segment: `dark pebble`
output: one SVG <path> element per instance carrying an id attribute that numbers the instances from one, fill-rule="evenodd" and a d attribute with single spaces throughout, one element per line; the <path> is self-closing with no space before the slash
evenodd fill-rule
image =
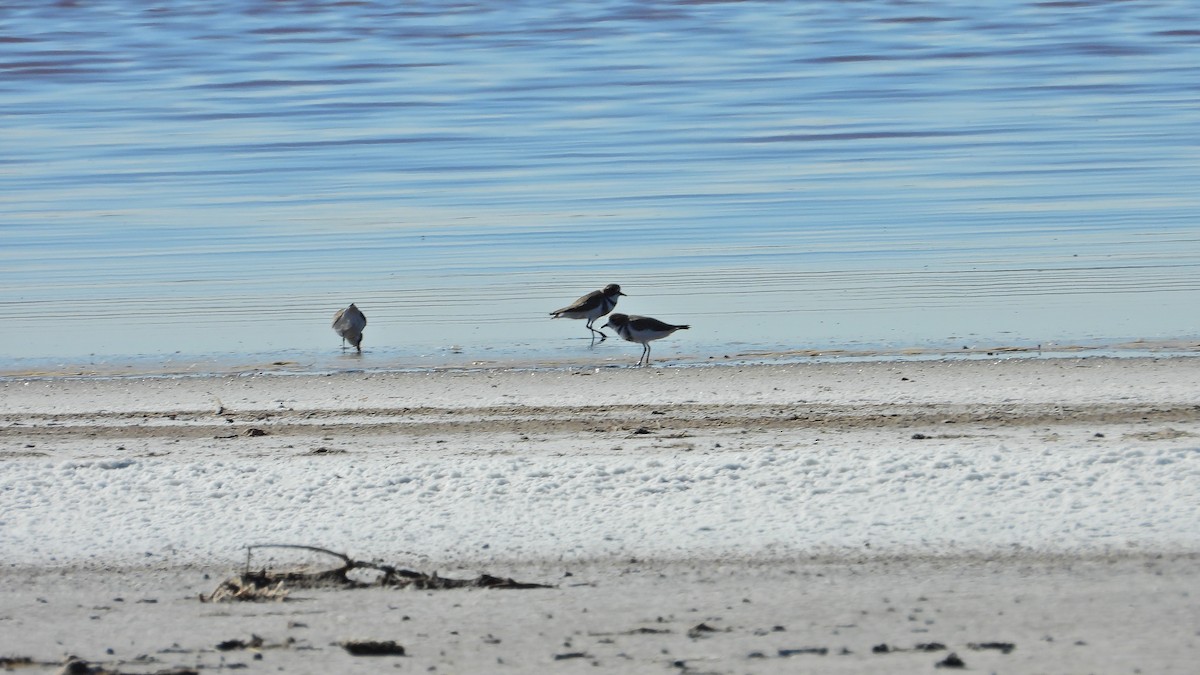
<path id="1" fill-rule="evenodd" d="M 967 667 L 966 666 L 965 662 L 954 653 L 950 653 L 945 659 L 935 664 L 935 668 L 953 668 L 958 669 Z"/>

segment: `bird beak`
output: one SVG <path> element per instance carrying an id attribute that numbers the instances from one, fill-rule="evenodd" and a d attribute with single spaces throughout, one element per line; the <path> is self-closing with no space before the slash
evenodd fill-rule
<path id="1" fill-rule="evenodd" d="M 606 328 L 610 327 L 611 323 L 610 322 L 606 322 L 601 328 Z"/>
<path id="2" fill-rule="evenodd" d="M 619 297 L 620 296 L 624 296 L 628 297 L 627 294 L 626 294 L 622 292 L 618 292 Z"/>

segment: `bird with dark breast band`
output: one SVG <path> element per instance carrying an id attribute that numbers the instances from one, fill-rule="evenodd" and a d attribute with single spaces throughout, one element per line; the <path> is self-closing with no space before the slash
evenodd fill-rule
<path id="1" fill-rule="evenodd" d="M 689 325 L 677 325 L 669 324 L 654 318 L 634 315 L 631 316 L 619 313 L 610 315 L 604 327 L 612 327 L 624 340 L 643 344 L 643 353 L 637 364 L 649 366 L 650 348 L 650 342 L 659 339 L 666 337 L 678 330 L 689 329 Z"/>
<path id="2" fill-rule="evenodd" d="M 594 328 L 592 323 L 597 319 L 606 315 L 614 309 L 620 296 L 625 296 L 618 284 L 609 284 L 602 289 L 591 292 L 579 298 L 572 304 L 549 313 L 554 318 L 587 319 L 586 326 L 591 333 L 593 342 L 598 334 L 602 342 L 608 336 L 601 331 Z"/>

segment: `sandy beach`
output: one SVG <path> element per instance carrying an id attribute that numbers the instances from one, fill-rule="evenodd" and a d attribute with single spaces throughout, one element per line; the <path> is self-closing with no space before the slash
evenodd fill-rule
<path id="1" fill-rule="evenodd" d="M 20 672 L 57 672 L 70 654 L 85 660 L 92 672 L 149 673 L 243 669 L 249 672 L 638 673 L 928 672 L 961 664 L 971 672 L 1191 673 L 1200 654 L 1200 520 L 1200 358 L 1035 357 L 632 368 L 606 366 L 289 374 L 263 370 L 215 377 L 13 377 L 0 380 L 0 660 Z M 248 545 L 299 543 L 455 579 L 491 575 L 548 586 L 534 589 L 294 589 L 285 601 L 205 603 L 199 599 L 246 565 Z M 337 559 L 305 551 L 257 549 L 250 565 L 275 569 L 337 567 Z M 355 656 L 343 647 L 347 640 L 395 641 L 404 656 Z"/>

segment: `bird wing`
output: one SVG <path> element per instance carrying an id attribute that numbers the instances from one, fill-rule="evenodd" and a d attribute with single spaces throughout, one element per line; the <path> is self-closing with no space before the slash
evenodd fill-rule
<path id="1" fill-rule="evenodd" d="M 629 317 L 629 325 L 635 330 L 641 331 L 645 330 L 658 331 L 670 331 L 678 329 L 687 328 L 687 326 L 669 324 L 651 317 L 635 316 Z"/>
<path id="2" fill-rule="evenodd" d="M 549 313 L 555 315 L 570 312 L 584 311 L 592 309 L 598 306 L 603 296 L 603 291 L 593 291 L 579 298 L 572 304 Z"/>
<path id="3" fill-rule="evenodd" d="M 334 316 L 333 325 L 335 329 L 352 329 L 357 327 L 360 330 L 366 326 L 367 322 L 365 315 L 356 308 L 347 307 L 337 311 Z"/>

